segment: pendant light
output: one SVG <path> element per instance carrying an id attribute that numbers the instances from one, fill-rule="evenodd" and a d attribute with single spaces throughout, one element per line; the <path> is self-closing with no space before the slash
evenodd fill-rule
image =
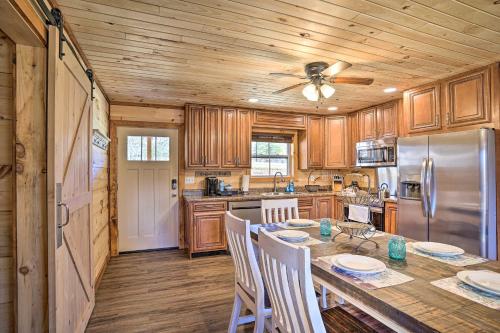
<path id="1" fill-rule="evenodd" d="M 319 92 L 317 88 L 313 83 L 309 83 L 303 88 L 302 92 L 304 96 L 305 97 L 310 101 L 318 101 L 320 96 L 319 97 Z"/>

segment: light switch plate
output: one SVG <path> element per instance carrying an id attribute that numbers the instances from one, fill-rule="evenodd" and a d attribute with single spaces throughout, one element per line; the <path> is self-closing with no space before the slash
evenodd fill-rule
<path id="1" fill-rule="evenodd" d="M 193 176 L 187 176 L 189 177 L 185 177 L 185 183 L 186 185 L 193 184 L 194 184 L 195 180 L 195 177 Z"/>

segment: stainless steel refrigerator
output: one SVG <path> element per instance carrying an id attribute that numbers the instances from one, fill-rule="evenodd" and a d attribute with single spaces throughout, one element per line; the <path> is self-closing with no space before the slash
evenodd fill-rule
<path id="1" fill-rule="evenodd" d="M 491 129 L 479 129 L 467 131 L 402 138 L 398 139 L 398 234 L 421 241 L 433 241 L 459 246 L 467 252 L 496 260 L 496 191 L 495 168 L 495 131 Z"/>

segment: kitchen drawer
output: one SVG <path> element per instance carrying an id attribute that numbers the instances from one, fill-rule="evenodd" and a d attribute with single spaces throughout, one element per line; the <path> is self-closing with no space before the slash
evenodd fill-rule
<path id="1" fill-rule="evenodd" d="M 227 209 L 227 203 L 224 201 L 218 201 L 216 202 L 197 202 L 193 204 L 193 212 L 218 211 L 226 211 Z"/>
<path id="2" fill-rule="evenodd" d="M 300 209 L 300 207 L 313 206 L 314 204 L 314 197 L 308 197 L 304 198 L 298 198 L 298 205 Z"/>

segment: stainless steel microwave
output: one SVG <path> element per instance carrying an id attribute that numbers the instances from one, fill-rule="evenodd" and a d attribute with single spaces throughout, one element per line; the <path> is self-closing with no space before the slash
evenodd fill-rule
<path id="1" fill-rule="evenodd" d="M 396 138 L 388 138 L 384 139 L 370 141 L 358 142 L 356 145 L 356 166 L 363 167 L 395 166 L 396 166 Z"/>

